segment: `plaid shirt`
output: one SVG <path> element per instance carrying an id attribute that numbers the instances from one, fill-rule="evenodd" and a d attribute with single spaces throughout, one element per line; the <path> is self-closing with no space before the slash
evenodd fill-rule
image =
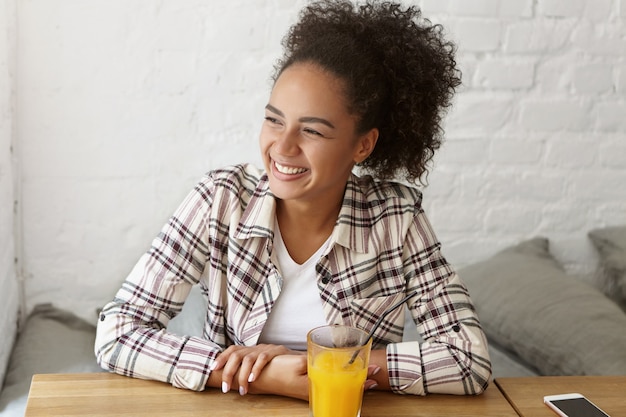
<path id="1" fill-rule="evenodd" d="M 151 248 L 136 264 L 112 302 L 104 307 L 98 325 L 95 354 L 103 368 L 128 376 L 166 381 L 177 387 L 204 390 L 212 362 L 230 344 L 255 345 L 281 289 L 282 278 L 271 261 L 276 201 L 270 191 L 266 174 L 248 164 L 209 172 L 186 198 L 153 242 Z M 374 336 L 374 348 L 386 348 L 390 382 L 393 392 L 422 395 L 430 393 L 478 394 L 486 387 L 491 373 L 486 341 L 465 286 L 440 253 L 440 246 L 421 207 L 421 193 L 416 189 L 390 182 L 380 183 L 353 175 L 348 181 L 343 203 L 329 246 L 316 265 L 318 288 L 327 322 L 345 324 L 368 330 L 385 310 L 411 292 L 418 291 L 406 304 L 424 342 L 402 342 L 405 309 L 399 308 L 384 320 Z M 182 337 L 167 333 L 165 327 L 171 318 L 180 312 L 192 285 L 199 284 L 208 301 L 203 337 Z"/>

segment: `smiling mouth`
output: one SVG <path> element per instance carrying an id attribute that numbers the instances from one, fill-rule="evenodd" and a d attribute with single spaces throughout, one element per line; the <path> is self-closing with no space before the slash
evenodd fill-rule
<path id="1" fill-rule="evenodd" d="M 283 174 L 292 175 L 300 174 L 305 172 L 308 170 L 305 168 L 291 167 L 283 165 L 280 164 L 275 161 L 274 160 L 274 165 L 277 171 Z"/>

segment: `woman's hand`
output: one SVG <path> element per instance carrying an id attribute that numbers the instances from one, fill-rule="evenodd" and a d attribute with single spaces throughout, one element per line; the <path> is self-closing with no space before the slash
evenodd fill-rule
<path id="1" fill-rule="evenodd" d="M 238 389 L 240 394 L 270 394 L 286 396 L 301 399 L 307 401 L 309 393 L 307 370 L 307 357 L 306 352 L 292 351 L 283 346 L 277 345 L 259 345 L 250 347 L 240 346 L 231 346 L 221 353 L 214 363 L 207 385 L 211 387 L 222 387 L 223 392 L 228 392 L 231 388 Z M 364 386 L 365 390 L 379 388 L 377 389 L 389 390 L 388 376 L 386 371 L 385 350 L 372 351 L 366 380 Z"/>
<path id="2" fill-rule="evenodd" d="M 386 390 L 390 390 L 389 379 L 386 357 L 386 349 L 381 349 L 379 350 L 372 350 L 370 354 L 370 359 L 368 369 L 367 379 L 364 385 L 365 390 L 371 389 Z"/>
<path id="3" fill-rule="evenodd" d="M 378 386 L 378 382 L 374 379 L 373 379 L 375 375 L 376 375 L 380 372 L 381 368 L 377 365 L 369 365 L 368 367 L 367 374 L 367 378 L 364 384 L 364 390 L 368 390 L 377 388 Z"/>
<path id="4" fill-rule="evenodd" d="M 256 380 L 268 363 L 277 356 L 292 353 L 292 351 L 281 345 L 260 344 L 253 346 L 240 346 L 232 345 L 219 355 L 212 366 L 211 371 L 221 371 L 221 387 L 223 392 L 228 392 L 233 386 L 237 386 L 241 395 L 248 393 L 248 385 Z M 306 372 L 306 363 L 305 365 L 305 374 Z"/>
<path id="5" fill-rule="evenodd" d="M 307 372 L 307 357 L 306 352 L 298 352 L 294 354 L 276 356 L 272 361 L 268 363 L 263 372 L 256 381 L 250 384 L 250 393 L 257 394 L 272 394 L 286 396 L 308 401 L 309 397 L 309 382 Z M 374 363 L 368 367 L 368 375 L 364 385 L 364 390 L 373 389 L 379 387 L 378 379 L 382 377 L 382 368 Z"/>
<path id="6" fill-rule="evenodd" d="M 306 352 L 293 352 L 292 354 L 275 356 L 267 365 L 263 371 L 254 382 L 250 384 L 250 393 L 255 394 L 272 394 L 290 397 L 308 401 L 309 391 L 309 385 L 307 371 L 307 357 Z"/>

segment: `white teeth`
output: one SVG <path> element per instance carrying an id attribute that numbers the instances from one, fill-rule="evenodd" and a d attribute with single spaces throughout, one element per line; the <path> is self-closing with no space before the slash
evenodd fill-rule
<path id="1" fill-rule="evenodd" d="M 308 170 L 304 168 L 289 167 L 285 166 L 284 166 L 276 162 L 275 161 L 275 166 L 277 170 L 281 173 L 290 175 L 303 173 L 304 172 Z"/>

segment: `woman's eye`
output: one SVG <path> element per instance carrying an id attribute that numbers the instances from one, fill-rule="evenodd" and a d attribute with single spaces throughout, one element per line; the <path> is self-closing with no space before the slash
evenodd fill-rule
<path id="1" fill-rule="evenodd" d="M 275 118 L 270 116 L 266 116 L 265 119 L 268 122 L 272 124 L 279 124 L 279 123 L 278 119 Z"/>
<path id="2" fill-rule="evenodd" d="M 309 128 L 305 128 L 304 131 L 309 134 L 317 136 L 324 136 L 321 133 L 313 129 Z"/>

